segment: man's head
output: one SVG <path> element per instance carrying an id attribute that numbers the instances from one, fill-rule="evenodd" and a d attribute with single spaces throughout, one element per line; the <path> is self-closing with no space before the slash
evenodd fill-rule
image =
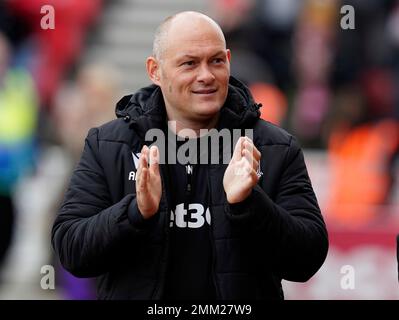
<path id="1" fill-rule="evenodd" d="M 226 99 L 230 70 L 230 52 L 226 47 L 225 39 L 222 31 L 217 23 L 207 16 L 197 12 L 182 12 L 168 18 L 159 26 L 154 39 L 153 56 L 147 58 L 147 71 L 151 81 L 161 87 L 169 119 L 187 123 L 203 123 L 215 118 Z"/>

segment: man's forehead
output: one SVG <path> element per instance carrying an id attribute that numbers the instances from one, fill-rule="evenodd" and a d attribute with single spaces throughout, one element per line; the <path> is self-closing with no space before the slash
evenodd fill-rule
<path id="1" fill-rule="evenodd" d="M 223 38 L 214 30 L 208 30 L 212 32 L 200 31 L 196 30 L 191 33 L 186 31 L 174 35 L 168 38 L 165 44 L 165 51 L 168 51 L 174 56 L 193 55 L 191 56 L 206 55 L 213 55 L 226 50 L 226 44 Z"/>
<path id="2" fill-rule="evenodd" d="M 223 34 L 216 29 L 209 26 L 200 27 L 198 26 L 191 26 L 184 29 L 175 28 L 171 28 L 167 34 L 166 40 L 169 42 L 197 42 L 201 43 L 205 41 L 206 42 L 219 42 L 223 43 L 225 42 Z"/>

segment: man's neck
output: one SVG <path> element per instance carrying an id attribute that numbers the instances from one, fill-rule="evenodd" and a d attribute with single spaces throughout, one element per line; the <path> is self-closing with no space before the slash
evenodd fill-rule
<path id="1" fill-rule="evenodd" d="M 186 119 L 175 119 L 168 116 L 168 127 L 174 134 L 179 135 L 181 130 L 182 136 L 190 138 L 196 138 L 201 136 L 205 134 L 209 130 L 216 127 L 219 117 L 219 113 L 212 118 L 202 121 L 193 121 Z"/>

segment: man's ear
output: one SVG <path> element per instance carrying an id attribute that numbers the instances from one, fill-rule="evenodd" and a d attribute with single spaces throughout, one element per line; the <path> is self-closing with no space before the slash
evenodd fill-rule
<path id="1" fill-rule="evenodd" d="M 159 86 L 160 86 L 160 78 L 159 74 L 160 72 L 159 63 L 157 59 L 155 57 L 151 56 L 147 58 L 146 63 L 146 67 L 147 73 L 151 81 L 155 84 Z"/>
<path id="2" fill-rule="evenodd" d="M 227 49 L 226 52 L 228 61 L 231 62 L 231 53 L 230 49 Z"/>

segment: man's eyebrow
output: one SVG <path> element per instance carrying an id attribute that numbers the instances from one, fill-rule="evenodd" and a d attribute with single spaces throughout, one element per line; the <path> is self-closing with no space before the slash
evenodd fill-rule
<path id="1" fill-rule="evenodd" d="M 198 57 L 193 55 L 187 54 L 183 54 L 179 56 L 178 56 L 176 60 L 191 59 L 197 59 Z"/>
<path id="2" fill-rule="evenodd" d="M 176 60 L 181 61 L 179 60 L 188 59 L 197 59 L 200 57 L 190 54 L 183 54 L 179 56 L 178 56 Z M 211 56 L 211 58 L 215 57 L 222 54 L 225 54 L 225 50 L 221 50 Z"/>
<path id="3" fill-rule="evenodd" d="M 219 51 L 215 54 L 210 57 L 215 57 L 222 54 L 224 55 L 225 54 L 225 50 L 221 50 Z"/>

